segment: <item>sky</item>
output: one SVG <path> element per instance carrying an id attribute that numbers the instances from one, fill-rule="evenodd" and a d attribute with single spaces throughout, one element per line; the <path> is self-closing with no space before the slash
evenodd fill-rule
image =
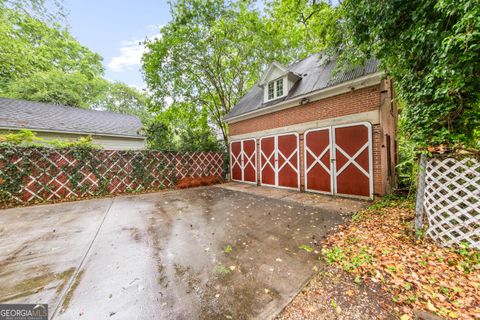
<path id="1" fill-rule="evenodd" d="M 166 0 L 65 0 L 64 4 L 69 13 L 68 20 L 71 34 L 81 43 L 102 56 L 106 72 L 105 77 L 110 80 L 117 80 L 138 88 L 145 88 L 140 68 L 140 61 L 144 48 L 138 43 L 147 37 L 151 38 L 159 34 L 160 27 L 168 22 L 170 18 L 169 8 Z"/>

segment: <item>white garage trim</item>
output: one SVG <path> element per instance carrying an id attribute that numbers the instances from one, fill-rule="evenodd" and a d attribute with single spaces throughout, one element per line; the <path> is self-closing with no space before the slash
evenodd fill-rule
<path id="1" fill-rule="evenodd" d="M 324 127 L 312 129 L 305 131 L 303 144 L 304 148 L 304 159 L 303 163 L 305 191 L 309 192 L 343 196 L 345 197 L 365 199 L 373 199 L 373 185 L 374 181 L 373 177 L 373 173 L 372 126 L 370 122 L 358 122 L 341 125 Z M 337 177 L 351 164 L 353 165 L 358 169 L 369 179 L 369 197 L 346 194 L 337 193 Z M 362 125 L 366 127 L 368 131 L 368 139 L 364 146 L 359 149 L 352 157 L 336 144 L 335 129 L 339 128 L 355 126 L 359 126 Z M 307 168 L 307 152 L 310 151 L 307 145 L 307 137 L 309 132 L 328 130 L 329 132 L 329 146 L 323 150 L 321 154 L 317 156 L 311 153 L 311 156 L 316 160 Z M 321 164 L 324 170 L 330 173 L 331 192 L 327 192 L 309 189 L 308 186 L 308 174 L 310 170 L 316 163 Z M 364 170 L 361 166 L 356 163 L 356 158 L 368 147 L 368 153 L 369 165 L 368 172 Z M 337 149 L 348 160 L 340 170 L 336 170 L 336 153 Z M 330 152 L 330 170 L 323 165 L 320 160 L 326 152 Z"/>

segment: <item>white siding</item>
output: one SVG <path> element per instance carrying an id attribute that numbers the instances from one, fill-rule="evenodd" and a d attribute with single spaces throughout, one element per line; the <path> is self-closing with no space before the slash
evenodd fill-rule
<path id="1" fill-rule="evenodd" d="M 108 136 L 92 135 L 93 143 L 98 145 L 105 149 L 110 150 L 131 150 L 146 149 L 146 139 L 144 138 L 113 137 Z M 52 140 L 56 139 L 65 140 L 75 140 L 87 135 L 73 134 L 62 133 L 44 132 L 36 132 L 37 137 L 42 138 L 46 140 Z"/>

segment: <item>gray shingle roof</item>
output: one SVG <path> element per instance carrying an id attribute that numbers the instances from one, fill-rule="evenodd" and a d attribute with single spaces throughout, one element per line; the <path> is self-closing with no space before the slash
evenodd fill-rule
<path id="1" fill-rule="evenodd" d="M 5 98 L 0 98 L 0 128 L 24 129 L 48 131 L 57 131 L 84 134 L 109 135 L 128 137 L 144 137 L 138 132 L 142 128 L 142 124 L 139 118 L 135 116 L 105 111 L 90 110 L 65 106 Z"/>
<path id="2" fill-rule="evenodd" d="M 327 60 L 321 54 L 317 53 L 295 63 L 288 67 L 288 71 L 301 75 L 302 77 L 293 87 L 287 96 L 270 102 L 264 103 L 263 87 L 257 84 L 244 96 L 240 100 L 223 119 L 226 120 L 247 113 L 267 107 L 316 91 L 323 89 L 370 74 L 377 72 L 378 65 L 378 61 L 374 59 L 368 60 L 363 67 L 351 67 L 344 71 L 340 71 L 335 74 L 334 70 L 336 63 L 336 59 Z"/>

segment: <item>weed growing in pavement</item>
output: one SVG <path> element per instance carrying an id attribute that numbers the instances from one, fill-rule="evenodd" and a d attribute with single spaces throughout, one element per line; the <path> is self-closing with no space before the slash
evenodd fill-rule
<path id="1" fill-rule="evenodd" d="M 220 266 L 217 266 L 215 270 L 217 272 L 215 273 L 224 274 L 229 274 L 231 271 L 232 270 L 228 268 L 223 265 L 218 265 Z"/>
<path id="2" fill-rule="evenodd" d="M 299 249 L 302 249 L 308 252 L 313 252 L 314 250 L 311 246 L 304 244 L 303 243 L 300 247 L 299 245 Z"/>

